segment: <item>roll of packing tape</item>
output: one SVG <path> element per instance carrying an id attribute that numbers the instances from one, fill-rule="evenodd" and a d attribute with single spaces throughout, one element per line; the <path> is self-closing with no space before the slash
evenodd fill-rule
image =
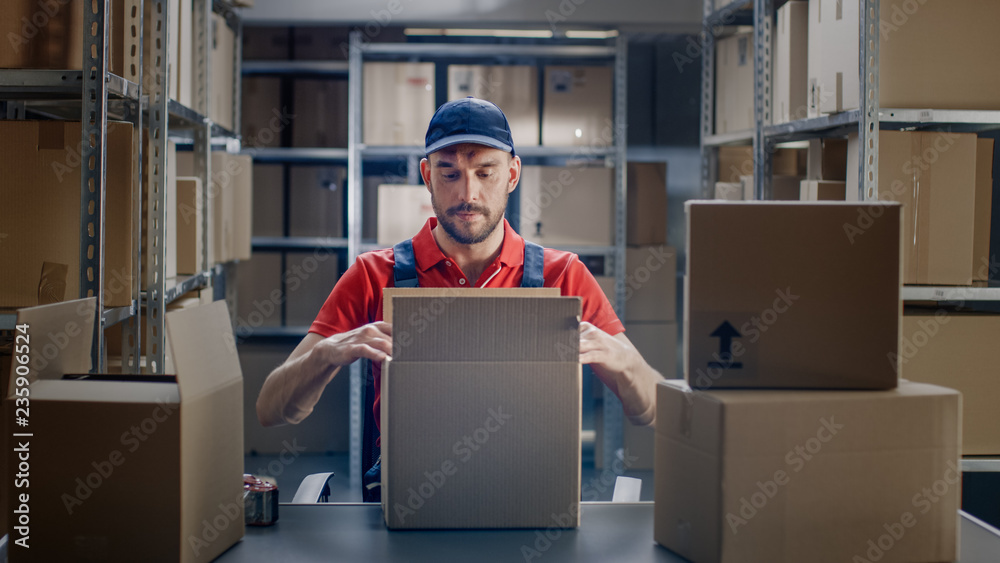
<path id="1" fill-rule="evenodd" d="M 246 525 L 259 526 L 267 526 L 275 524 L 278 519 L 278 488 L 273 484 L 262 480 L 252 475 L 244 475 L 244 491 L 245 521 Z"/>

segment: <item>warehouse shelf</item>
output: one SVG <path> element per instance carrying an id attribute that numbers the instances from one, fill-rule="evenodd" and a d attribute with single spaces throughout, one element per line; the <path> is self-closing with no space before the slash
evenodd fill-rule
<path id="1" fill-rule="evenodd" d="M 347 238 L 320 237 L 264 237 L 254 236 L 251 241 L 253 250 L 285 250 L 308 249 L 336 249 L 347 248 L 348 242 Z"/>
<path id="2" fill-rule="evenodd" d="M 859 109 L 845 112 L 798 120 L 764 127 L 764 136 L 777 142 L 800 140 L 814 138 L 818 136 L 843 136 L 852 131 L 856 131 L 860 116 Z"/>
<path id="3" fill-rule="evenodd" d="M 174 301 L 182 295 L 188 292 L 204 288 L 209 286 L 213 277 L 213 272 L 210 270 L 191 276 L 179 276 L 175 284 L 164 289 L 164 295 L 162 301 L 163 307 Z M 141 304 L 144 308 L 148 306 L 148 292 L 144 291 L 141 295 Z"/>
<path id="4" fill-rule="evenodd" d="M 349 152 L 347 148 L 293 148 L 289 147 L 275 148 L 261 148 L 245 147 L 242 153 L 252 157 L 256 162 L 267 163 L 326 164 L 330 163 L 343 164 L 348 160 Z"/>
<path id="5" fill-rule="evenodd" d="M 517 155 L 524 157 L 582 158 L 603 158 L 615 155 L 615 146 L 601 146 L 597 147 L 585 146 L 555 146 L 530 145 L 526 146 L 516 146 Z M 421 158 L 425 156 L 425 146 L 387 146 L 361 145 L 360 150 L 362 158 L 391 158 L 414 157 Z"/>
<path id="6" fill-rule="evenodd" d="M 364 44 L 359 42 L 360 54 L 366 57 L 378 55 L 411 57 L 420 56 L 454 58 L 484 58 L 495 59 L 499 57 L 564 58 L 593 58 L 614 59 L 616 54 L 616 47 L 610 46 L 570 45 L 466 44 L 457 45 L 450 43 L 374 43 Z"/>
<path id="7" fill-rule="evenodd" d="M 102 315 L 102 323 L 105 328 L 112 326 L 134 316 L 137 310 L 137 304 L 134 300 L 130 306 L 112 308 L 106 309 Z"/>
<path id="8" fill-rule="evenodd" d="M 950 130 L 975 131 L 984 131 L 1000 129 L 1000 111 L 912 109 L 892 109 L 882 108 L 879 113 L 880 127 L 884 130 L 903 130 L 945 128 Z M 856 130 L 860 117 L 859 109 L 845 112 L 800 120 L 764 127 L 764 136 L 775 141 L 792 141 L 820 137 L 843 136 Z"/>
<path id="9" fill-rule="evenodd" d="M 902 300 L 907 301 L 963 302 L 988 301 L 1000 301 L 1000 287 L 943 287 L 921 286 L 903 286 L 902 291 Z"/>
<path id="10" fill-rule="evenodd" d="M 35 100 L 43 99 L 48 100 L 57 99 L 80 101 L 83 85 L 83 71 L 36 69 L 10 69 L 0 72 L 0 99 Z M 107 88 L 109 99 L 119 99 L 139 100 L 139 85 L 120 76 L 109 72 L 107 76 Z"/>
<path id="11" fill-rule="evenodd" d="M 320 76 L 340 76 L 347 77 L 349 72 L 349 65 L 347 61 L 290 61 L 279 60 L 275 61 L 243 61 L 243 75 L 299 75 Z"/>
<path id="12" fill-rule="evenodd" d="M 729 145 L 744 145 L 752 143 L 753 139 L 753 130 L 738 131 L 706 136 L 703 141 L 705 146 L 715 147 Z"/>
<path id="13" fill-rule="evenodd" d="M 1000 458 L 991 456 L 971 456 L 967 457 L 963 457 L 961 461 L 962 472 L 1000 472 Z"/>
<path id="14" fill-rule="evenodd" d="M 753 25 L 753 0 L 729 0 L 726 4 L 719 8 L 710 11 L 705 17 L 706 29 L 712 26 L 727 25 Z M 711 6 L 711 0 L 706 0 L 706 5 Z"/>

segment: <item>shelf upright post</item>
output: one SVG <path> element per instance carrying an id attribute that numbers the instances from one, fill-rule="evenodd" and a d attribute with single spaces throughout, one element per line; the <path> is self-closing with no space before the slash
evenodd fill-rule
<path id="1" fill-rule="evenodd" d="M 764 128 L 771 124 L 772 104 L 772 49 L 773 0 L 754 0 L 754 111 L 755 115 L 753 144 L 754 158 L 754 200 L 770 200 L 772 196 L 772 160 L 773 150 L 764 134 Z"/>
<path id="2" fill-rule="evenodd" d="M 701 166 L 701 197 L 707 199 L 713 199 L 714 185 L 717 180 L 717 169 L 718 155 L 716 147 L 706 146 L 705 140 L 714 133 L 714 90 L 715 60 L 715 38 L 712 32 L 712 22 L 709 21 L 713 6 L 711 1 L 704 1 L 704 14 L 701 35 L 701 55 L 702 59 L 701 78 L 701 117 L 700 144 Z"/>
<path id="3" fill-rule="evenodd" d="M 362 231 L 363 192 L 362 185 L 361 139 L 362 115 L 363 46 L 361 32 L 357 30 L 350 33 L 348 81 L 348 215 L 347 250 L 349 265 L 353 263 L 359 254 Z M 361 463 L 363 428 L 362 421 L 363 361 L 351 363 L 349 390 L 349 426 L 350 434 L 349 467 L 350 486 L 352 490 L 359 490 L 361 486 Z"/>
<path id="4" fill-rule="evenodd" d="M 165 251 L 164 220 L 169 210 L 165 210 L 166 192 L 166 160 L 169 85 L 168 46 L 171 31 L 168 24 L 170 4 L 169 0 L 145 0 L 152 3 L 150 13 L 152 19 L 151 26 L 150 80 L 148 84 L 149 115 L 148 144 L 146 168 L 147 181 L 146 240 L 147 248 L 146 267 L 147 296 L 146 303 L 146 345 L 147 373 L 160 374 L 164 372 L 164 297 Z"/>
<path id="5" fill-rule="evenodd" d="M 127 27 L 125 53 L 137 53 L 130 68 L 123 69 L 124 77 L 137 83 L 137 95 L 135 100 L 126 100 L 127 114 L 133 125 L 133 158 L 136 168 L 133 180 L 132 197 L 132 216 L 134 216 L 132 234 L 132 252 L 133 260 L 132 269 L 131 308 L 129 317 L 122 322 L 121 333 L 121 368 L 123 373 L 139 374 L 141 369 L 140 360 L 142 349 L 140 322 L 140 306 L 142 261 L 144 256 L 144 251 L 141 239 L 142 209 L 142 180 L 145 169 L 140 155 L 144 154 L 142 143 L 143 120 L 142 101 L 143 91 L 142 76 L 143 44 L 143 12 L 141 0 L 135 0 L 131 5 L 137 9 L 125 15 Z"/>
<path id="6" fill-rule="evenodd" d="M 103 326 L 102 322 L 105 300 L 104 248 L 106 196 L 107 140 L 107 113 L 108 97 L 107 66 L 109 58 L 110 0 L 87 2 L 84 10 L 83 65 L 83 80 L 81 164 L 81 219 L 79 288 L 81 297 L 96 297 L 97 309 L 94 324 L 94 338 L 91 352 L 92 372 L 105 372 Z"/>
<path id="7" fill-rule="evenodd" d="M 234 78 L 232 86 L 233 112 L 231 121 L 232 125 L 232 131 L 238 138 L 241 134 L 242 109 L 242 58 L 243 20 L 235 10 L 232 14 L 232 19 L 234 23 L 234 31 L 235 43 L 233 51 L 233 76 Z M 236 152 L 240 152 L 238 146 Z"/>
<path id="8" fill-rule="evenodd" d="M 215 271 L 210 259 L 215 256 L 211 250 L 214 239 L 211 227 L 212 207 L 214 203 L 214 194 L 211 183 L 211 124 L 207 121 L 197 125 L 193 132 L 193 164 L 196 175 L 200 178 L 202 187 L 201 201 L 202 205 L 202 261 L 203 271 Z M 209 103 L 211 24 L 211 0 L 193 0 L 193 30 L 195 70 L 193 74 L 194 86 L 193 109 L 204 116 L 208 115 Z M 213 292 L 218 279 L 212 275 Z"/>
<path id="9" fill-rule="evenodd" d="M 878 201 L 878 158 L 879 148 L 880 74 L 879 61 L 880 53 L 879 22 L 880 4 L 879 0 L 860 0 L 862 9 L 860 16 L 860 49 L 860 89 L 859 144 L 860 158 L 859 201 Z"/>

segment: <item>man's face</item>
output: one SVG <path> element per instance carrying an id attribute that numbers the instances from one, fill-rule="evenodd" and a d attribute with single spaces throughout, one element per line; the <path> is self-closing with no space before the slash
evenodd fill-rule
<path id="1" fill-rule="evenodd" d="M 520 170 L 520 159 L 506 152 L 476 144 L 459 144 L 437 151 L 421 162 L 421 172 L 432 197 L 432 202 L 439 224 L 452 239 L 462 244 L 471 245 L 482 242 L 493 233 L 502 220 L 509 194 L 516 186 Z"/>

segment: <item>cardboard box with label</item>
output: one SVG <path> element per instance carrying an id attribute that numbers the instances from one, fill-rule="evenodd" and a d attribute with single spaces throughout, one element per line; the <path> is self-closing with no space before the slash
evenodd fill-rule
<path id="1" fill-rule="evenodd" d="M 539 145 L 538 67 L 526 65 L 448 65 L 448 100 L 455 100 L 470 96 L 491 101 L 501 108 L 509 123 L 516 152 L 517 147 Z"/>
<path id="2" fill-rule="evenodd" d="M 842 201 L 846 200 L 846 183 L 842 181 L 808 180 L 801 180 L 800 185 L 800 194 L 799 199 L 802 201 Z"/>
<path id="3" fill-rule="evenodd" d="M 942 310 L 932 311 L 907 311 L 903 318 L 902 340 L 900 354 L 896 358 L 900 366 L 901 376 L 909 380 L 947 386 L 960 391 L 963 396 L 962 455 L 1000 455 L 1000 410 L 996 406 L 996 399 L 1000 391 L 1000 380 L 996 376 L 996 372 L 993 343 L 1000 332 L 1000 316 L 983 314 L 961 314 Z"/>
<path id="4" fill-rule="evenodd" d="M 368 145 L 423 146 L 428 125 L 435 110 L 435 63 L 423 63 L 366 62 L 363 67 L 363 94 L 364 98 L 363 133 L 363 142 Z"/>
<path id="5" fill-rule="evenodd" d="M 627 225 L 626 241 L 627 245 L 661 245 L 667 243 L 667 204 L 666 163 L 651 163 L 629 162 L 627 172 Z"/>
<path id="6" fill-rule="evenodd" d="M 676 291 L 677 253 L 675 248 L 663 245 L 654 246 L 627 247 L 625 254 L 625 321 L 668 322 L 676 322 Z"/>
<path id="7" fill-rule="evenodd" d="M 432 288 L 426 297 L 393 297 L 393 356 L 383 364 L 381 406 L 382 504 L 387 527 L 396 529 L 479 528 L 573 528 L 579 526 L 580 478 L 581 372 L 578 355 L 580 300 L 574 297 L 514 297 L 520 289 L 510 289 L 507 297 L 462 297 Z"/>
<path id="8" fill-rule="evenodd" d="M 243 471 L 242 379 L 225 302 L 168 313 L 164 319 L 177 365 L 177 374 L 153 383 L 148 376 L 137 376 L 136 381 L 64 380 L 38 380 L 30 386 L 33 437 L 25 439 L 31 449 L 30 505 L 31 509 L 30 550 L 11 551 L 18 561 L 78 560 L 98 553 L 106 560 L 133 560 L 137 554 L 155 553 L 166 560 L 210 561 L 240 539 L 244 532 L 242 475 Z M 6 486 L 10 494 L 23 493 L 12 478 Z M 156 512 L 156 526 L 147 519 L 136 516 Z M 12 526 L 9 532 L 12 540 L 21 536 Z M 11 464 L 8 475 L 18 472 Z"/>
<path id="9" fill-rule="evenodd" d="M 716 41 L 716 87 L 715 130 L 716 134 L 748 130 L 754 128 L 754 43 L 752 33 L 741 33 Z"/>
<path id="10" fill-rule="evenodd" d="M 611 246 L 614 240 L 612 213 L 614 206 L 614 169 L 598 167 L 583 167 L 523 166 L 518 187 L 520 194 L 520 234 L 526 239 L 543 246 L 574 245 L 592 245 Z"/>
<path id="11" fill-rule="evenodd" d="M 290 173 L 289 206 L 289 236 L 338 238 L 345 236 L 345 219 L 344 214 L 346 183 L 346 170 L 342 167 L 292 166 Z"/>
<path id="12" fill-rule="evenodd" d="M 0 185 L 0 221 L 6 235 L 0 244 L 0 263 L 7 265 L 0 270 L 0 307 L 25 307 L 77 298 L 80 294 L 81 130 L 79 122 L 0 120 L 0 175 L 4 180 Z M 109 122 L 106 135 L 107 149 L 104 250 L 105 307 L 129 306 L 133 279 L 133 182 L 138 180 L 138 158 L 133 153 L 133 131 L 130 123 Z"/>
<path id="13" fill-rule="evenodd" d="M 280 147 L 282 142 L 282 131 L 290 126 L 297 114 L 292 116 L 291 108 L 282 105 L 281 95 L 282 81 L 280 77 L 258 76 L 243 76 L 241 104 L 243 145 L 247 147 L 264 148 Z"/>
<path id="14" fill-rule="evenodd" d="M 609 66 L 546 66 L 544 98 L 542 112 L 542 146 L 575 146 L 608 147 L 613 146 L 615 134 L 612 119 L 612 101 L 613 69 Z"/>
<path id="15" fill-rule="evenodd" d="M 775 30 L 773 92 L 772 117 L 774 124 L 807 118 L 808 114 L 808 42 L 807 35 L 809 2 L 801 1 L 789 1 L 777 10 Z"/>
<path id="16" fill-rule="evenodd" d="M 346 148 L 348 144 L 348 81 L 343 79 L 296 79 L 294 83 L 294 109 L 295 117 L 292 123 L 292 146 L 299 147 Z"/>
<path id="17" fill-rule="evenodd" d="M 900 260 L 901 206 L 894 203 L 861 204 L 841 202 L 730 202 L 710 201 L 687 201 L 687 275 L 685 279 L 685 375 L 694 388 L 890 389 L 896 385 L 897 372 L 886 357 L 898 351 L 900 315 Z"/>
<path id="18" fill-rule="evenodd" d="M 422 185 L 396 185 L 384 184 L 378 186 L 378 213 L 377 244 L 390 247 L 404 240 L 411 239 L 422 229 L 428 218 L 435 217 L 430 194 L 426 186 Z"/>
<path id="19" fill-rule="evenodd" d="M 721 563 L 755 561 L 783 563 L 875 560 L 892 563 L 954 561 L 958 556 L 958 511 L 961 499 L 960 439 L 961 435 L 961 395 L 956 391 L 933 385 L 905 382 L 890 391 L 693 391 L 681 381 L 665 381 L 658 384 L 657 406 L 654 539 L 688 560 Z"/>

